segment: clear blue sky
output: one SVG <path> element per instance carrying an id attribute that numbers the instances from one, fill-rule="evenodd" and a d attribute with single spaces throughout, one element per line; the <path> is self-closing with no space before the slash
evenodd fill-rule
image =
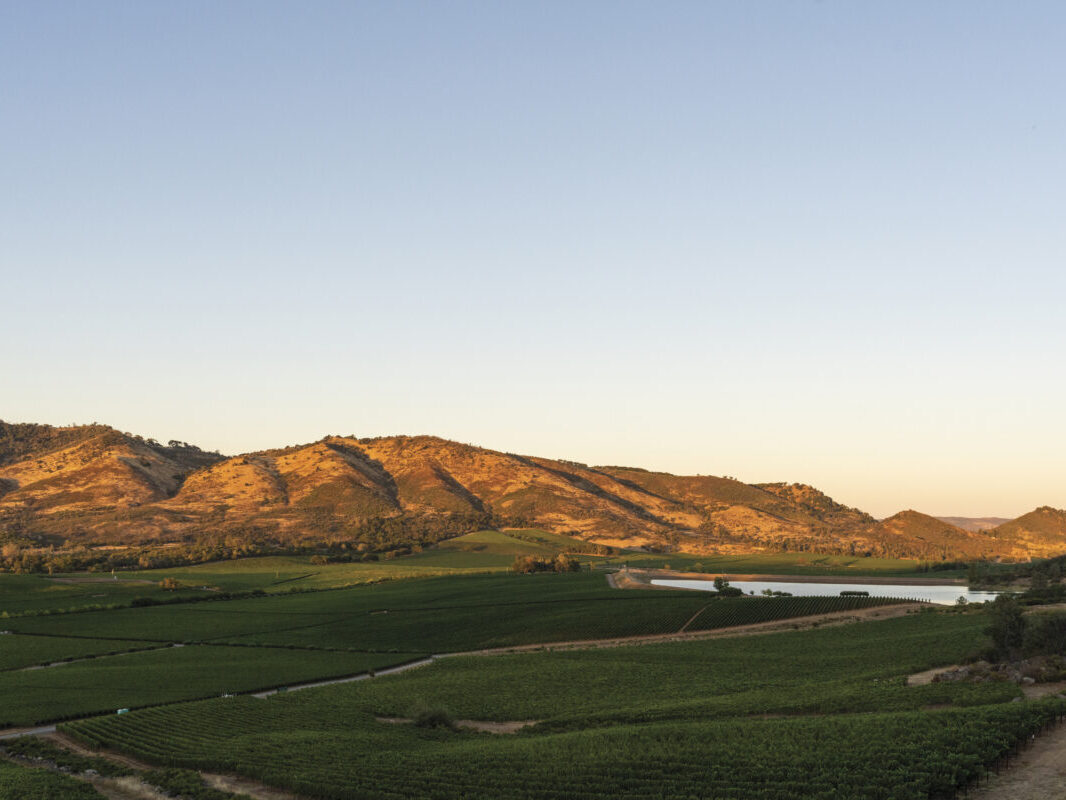
<path id="1" fill-rule="evenodd" d="M 179 438 L 229 453 L 344 434 L 431 433 L 505 450 L 682 472 L 808 482 L 882 517 L 907 506 L 937 514 L 1016 515 L 1043 503 L 1066 507 L 1066 317 L 1066 102 L 1066 5 L 1050 2 L 563 2 L 531 3 L 6 2 L 0 9 L 0 419 L 60 423 L 97 421 L 162 439 Z"/>

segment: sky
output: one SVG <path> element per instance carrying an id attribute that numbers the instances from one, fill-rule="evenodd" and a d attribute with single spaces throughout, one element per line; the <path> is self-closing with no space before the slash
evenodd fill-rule
<path id="1" fill-rule="evenodd" d="M 1066 5 L 1053 2 L 395 2 L 0 2 L 0 419 L 58 424 L 100 422 L 162 440 L 179 439 L 231 453 L 316 440 L 326 434 L 431 434 L 513 452 L 686 473 L 808 483 L 880 517 L 908 507 L 936 514 L 1016 516 L 1040 505 L 1066 506 L 1066 318 L 1066 102 Z"/>

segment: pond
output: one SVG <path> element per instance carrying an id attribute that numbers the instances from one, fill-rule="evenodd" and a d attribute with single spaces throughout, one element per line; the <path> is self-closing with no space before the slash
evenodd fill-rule
<path id="1" fill-rule="evenodd" d="M 843 591 L 866 591 L 871 596 L 912 599 L 947 605 L 954 605 L 960 596 L 965 597 L 968 602 L 982 602 L 996 599 L 997 591 L 973 591 L 962 585 L 952 584 L 927 585 L 913 584 L 880 584 L 816 582 L 795 582 L 730 580 L 729 585 L 740 589 L 746 594 L 761 595 L 765 589 L 790 593 L 795 596 L 837 596 Z M 650 582 L 654 585 L 675 588 L 714 591 L 713 582 L 704 580 L 667 580 L 655 579 Z"/>

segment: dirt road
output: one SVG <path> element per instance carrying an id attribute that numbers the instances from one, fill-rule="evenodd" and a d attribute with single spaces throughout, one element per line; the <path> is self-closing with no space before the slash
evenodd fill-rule
<path id="1" fill-rule="evenodd" d="M 524 645 L 442 654 L 433 657 L 437 659 L 464 656 L 502 655 L 534 651 L 594 649 L 657 643 L 671 641 L 681 641 L 758 635 L 900 617 L 915 612 L 928 605 L 923 603 L 902 603 L 864 609 L 835 612 L 761 623 L 702 631 L 690 631 L 590 640 L 580 640 Z"/>
<path id="2" fill-rule="evenodd" d="M 199 773 L 212 788 L 247 795 L 255 800 L 302 800 L 299 796 L 244 777 L 204 772 Z M 137 771 L 151 771 L 158 767 L 122 753 L 105 749 L 94 750 L 83 745 L 75 739 L 61 733 L 53 733 L 44 737 L 63 748 L 81 755 L 102 758 Z M 119 792 L 115 798 L 166 798 L 170 796 L 156 792 L 135 778 L 117 779 L 93 779 L 93 784 L 104 794 L 104 788 Z M 134 792 L 122 795 L 121 791 Z"/>
<path id="3" fill-rule="evenodd" d="M 969 792 L 966 796 L 967 800 L 1066 800 L 1066 725 L 1059 725 L 1056 729 L 1039 736 L 1003 771 Z"/>

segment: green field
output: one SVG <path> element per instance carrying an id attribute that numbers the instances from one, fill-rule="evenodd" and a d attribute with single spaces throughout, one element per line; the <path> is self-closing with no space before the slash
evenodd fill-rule
<path id="1" fill-rule="evenodd" d="M 22 766 L 0 760 L 0 800 L 102 800 L 103 796 L 86 783 L 41 769 Z"/>
<path id="2" fill-rule="evenodd" d="M 368 719 L 339 722 L 290 716 L 300 734 L 272 718 L 238 707 L 218 716 L 199 708 L 183 708 L 164 719 L 132 718 L 121 731 L 81 726 L 74 732 L 84 738 L 160 760 L 197 764 L 209 769 L 236 770 L 315 798 L 512 798 L 555 800 L 566 798 L 736 798 L 740 800 L 791 800 L 795 798 L 887 798 L 903 800 L 943 796 L 982 774 L 985 766 L 1060 714 L 1064 705 L 1060 702 L 914 714 L 843 715 L 826 718 L 677 722 L 511 737 L 427 731 L 396 725 L 385 727 Z M 165 738 L 157 726 L 167 725 Z"/>
<path id="3" fill-rule="evenodd" d="M 29 613 L 36 613 L 56 609 L 70 609 L 130 604 L 136 598 L 150 595 L 190 597 L 206 595 L 202 590 L 187 589 L 164 593 L 158 586 L 159 578 L 135 578 L 128 573 L 119 573 L 118 580 L 94 574 L 84 573 L 68 576 L 0 574 L 0 628 L 3 618 Z"/>
<path id="4" fill-rule="evenodd" d="M 119 748 L 165 767 L 217 770 L 248 775 L 313 798 L 527 798 L 531 800 L 718 797 L 751 800 L 863 797 L 903 800 L 952 795 L 1025 738 L 1066 711 L 1060 701 L 1023 702 L 1014 683 L 937 683 L 909 688 L 906 674 L 967 659 L 985 647 L 986 615 L 977 610 L 914 613 L 884 621 L 753 636 L 645 643 L 589 649 L 551 648 L 550 643 L 715 630 L 873 606 L 897 601 L 864 597 L 721 597 L 691 590 L 613 590 L 604 574 L 611 564 L 739 574 L 919 574 L 913 562 L 790 554 L 731 557 L 582 555 L 584 572 L 516 574 L 507 569 L 516 555 L 549 556 L 575 548 L 574 540 L 534 531 L 482 531 L 447 541 L 437 548 L 382 562 L 314 564 L 306 557 L 273 557 L 123 575 L 124 580 L 58 581 L 40 576 L 0 575 L 0 599 L 6 603 L 0 641 L 0 728 L 74 719 L 65 729 L 88 742 Z M 378 718 L 416 718 L 431 710 L 430 718 L 533 723 L 514 736 L 382 722 Z M 428 653 L 440 654 L 434 663 L 394 675 L 256 698 L 250 692 L 360 674 L 419 659 Z M 10 781 L 51 781 L 59 776 L 12 766 Z M 480 649 L 525 645 L 535 649 L 507 654 L 475 655 Z M 158 586 L 165 576 L 182 582 L 176 593 Z M 173 780 L 197 782 L 195 773 Z"/>
<path id="5" fill-rule="evenodd" d="M 448 652 L 559 641 L 676 632 L 691 619 L 696 630 L 865 607 L 887 601 L 866 598 L 716 598 L 699 591 L 623 591 L 611 589 L 600 573 L 526 574 L 489 574 L 389 582 L 345 589 L 250 598 L 9 619 L 8 625 L 15 632 L 56 636 L 82 636 L 158 642 L 215 642 L 383 652 Z"/>
<path id="6" fill-rule="evenodd" d="M 156 762 L 238 772 L 315 797 L 550 798 L 665 798 L 712 797 L 778 800 L 795 797 L 927 798 L 962 787 L 1020 741 L 1066 711 L 1062 700 L 1009 704 L 1020 692 L 1010 684 L 904 686 L 906 673 L 961 659 L 982 645 L 983 616 L 939 613 L 844 627 L 755 637 L 504 656 L 451 658 L 404 674 L 256 700 L 247 696 L 192 703 L 69 724 L 64 729 L 91 743 L 117 747 Z M 516 736 L 505 736 L 377 722 L 376 716 L 405 716 L 427 707 L 445 709 L 457 718 L 541 721 Z"/>
<path id="7" fill-rule="evenodd" d="M 586 569 L 612 569 L 625 564 L 641 568 L 661 568 L 708 573 L 745 574 L 888 576 L 917 576 L 950 579 L 964 576 L 961 570 L 928 572 L 920 570 L 917 561 L 799 553 L 776 553 L 729 556 L 664 555 L 625 550 L 610 556 L 590 554 L 587 543 L 565 536 L 533 529 L 508 531 L 480 531 L 446 540 L 424 551 L 381 561 L 313 564 L 310 556 L 268 556 L 166 569 L 118 571 L 116 575 L 93 573 L 48 576 L 0 574 L 0 618 L 58 610 L 128 605 L 137 598 L 168 599 L 178 596 L 191 597 L 221 592 L 241 593 L 257 590 L 270 593 L 343 587 L 403 579 L 506 572 L 518 555 L 548 556 L 562 552 L 573 552 Z M 175 578 L 183 587 L 176 591 L 164 591 L 159 584 L 164 578 Z"/>
<path id="8" fill-rule="evenodd" d="M 27 667 L 96 656 L 149 648 L 154 645 L 142 641 L 120 640 L 73 639 L 42 636 L 27 636 L 12 634 L 0 635 L 0 671 L 23 669 Z"/>
<path id="9" fill-rule="evenodd" d="M 38 670 L 0 672 L 0 695 L 5 699 L 0 708 L 0 727 L 25 726 L 50 721 L 143 706 L 252 690 L 327 677 L 346 676 L 418 658 L 418 654 L 368 654 L 243 647 L 191 646 L 166 648 L 120 656 L 111 656 Z"/>
<path id="10" fill-rule="evenodd" d="M 979 650 L 986 621 L 983 616 L 930 613 L 871 623 L 761 636 L 664 643 L 590 650 L 565 650 L 484 657 L 450 657 L 403 675 L 346 689 L 322 690 L 334 704 L 360 712 L 403 716 L 417 706 L 442 707 L 460 718 L 495 720 L 542 720 L 553 725 L 599 724 L 603 720 L 637 720 L 768 713 L 906 709 L 930 704 L 1010 701 L 1020 693 L 1014 684 L 936 684 L 908 688 L 897 677 L 945 663 L 956 663 Z"/>
<path id="11" fill-rule="evenodd" d="M 878 598 L 718 597 L 695 591 L 624 591 L 610 588 L 602 573 L 546 573 L 527 575 L 488 573 L 387 582 L 337 589 L 152 606 L 17 617 L 5 621 L 11 632 L 0 636 L 0 680 L 0 693 L 13 699 L 0 706 L 0 725 L 25 725 L 128 707 L 138 707 L 352 674 L 413 660 L 426 653 L 443 653 L 567 641 L 704 630 L 891 603 Z M 75 662 L 42 669 L 23 668 L 58 661 Z"/>

